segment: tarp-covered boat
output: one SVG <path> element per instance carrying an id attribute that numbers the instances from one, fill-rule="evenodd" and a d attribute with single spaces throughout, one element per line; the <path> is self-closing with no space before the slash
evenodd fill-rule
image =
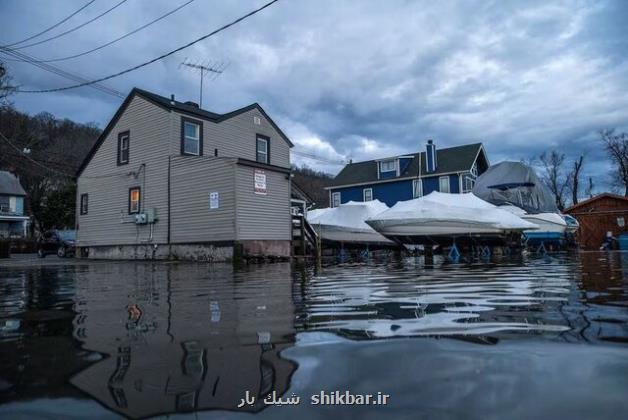
<path id="1" fill-rule="evenodd" d="M 511 162 L 505 161 L 492 166 L 476 180 L 473 193 L 480 198 L 488 202 L 501 207 L 540 227 L 536 230 L 523 232 L 528 238 L 542 240 L 560 240 L 568 228 L 568 224 L 558 210 L 554 197 L 549 189 L 539 178 L 531 167 L 519 162 Z M 573 225 L 570 230 L 576 230 L 578 225 Z"/>
<path id="2" fill-rule="evenodd" d="M 471 193 L 459 194 L 452 194 L 433 192 L 423 197 L 399 202 L 389 209 L 367 220 L 368 224 L 383 235 L 399 243 L 408 244 L 451 244 L 452 239 L 459 237 L 466 237 L 479 242 L 494 241 L 500 241 L 514 233 L 537 228 L 535 224 L 526 221 L 512 213 L 502 209 L 479 198 Z"/>
<path id="3" fill-rule="evenodd" d="M 394 243 L 377 232 L 372 227 L 365 223 L 365 220 L 382 212 L 388 209 L 388 206 L 378 200 L 363 202 L 355 202 L 351 201 L 332 208 L 321 209 L 308 212 L 307 219 L 310 224 L 319 234 L 323 240 L 348 243 L 363 244 L 374 244 L 391 245 Z"/>

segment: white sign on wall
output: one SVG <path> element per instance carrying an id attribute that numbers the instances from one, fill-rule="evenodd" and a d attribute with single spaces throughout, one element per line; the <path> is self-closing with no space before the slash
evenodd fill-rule
<path id="1" fill-rule="evenodd" d="M 219 193 L 217 192 L 210 192 L 209 199 L 209 208 L 212 209 L 218 209 L 219 207 Z"/>
<path id="2" fill-rule="evenodd" d="M 266 175 L 263 170 L 259 169 L 255 169 L 254 179 L 255 193 L 257 194 L 261 194 L 266 195 L 267 191 L 267 186 Z"/>

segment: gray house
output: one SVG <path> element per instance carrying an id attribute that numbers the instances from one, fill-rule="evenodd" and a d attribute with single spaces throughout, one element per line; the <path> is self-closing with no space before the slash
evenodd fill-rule
<path id="1" fill-rule="evenodd" d="M 79 169 L 77 176 L 77 255 L 92 258 L 144 259 L 149 258 L 196 259 L 216 261 L 228 260 L 236 254 L 286 257 L 290 255 L 291 224 L 290 207 L 290 150 L 292 143 L 257 103 L 226 114 L 218 114 L 202 110 L 193 102 L 181 102 L 134 88 L 113 117 Z"/>
<path id="2" fill-rule="evenodd" d="M 26 193 L 19 181 L 11 172 L 0 171 L 0 238 L 17 237 L 21 237 L 26 236 L 27 228 L 29 217 L 24 214 L 24 200 Z"/>

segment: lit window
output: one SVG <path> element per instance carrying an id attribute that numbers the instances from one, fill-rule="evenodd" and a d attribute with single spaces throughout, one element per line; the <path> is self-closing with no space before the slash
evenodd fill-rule
<path id="1" fill-rule="evenodd" d="M 80 199 L 80 214 L 83 215 L 89 214 L 88 213 L 88 194 L 81 194 Z"/>
<path id="2" fill-rule="evenodd" d="M 363 201 L 365 202 L 374 200 L 373 199 L 373 193 L 372 188 L 367 188 L 363 189 Z"/>
<path id="3" fill-rule="evenodd" d="M 421 179 L 417 179 L 413 180 L 413 198 L 423 197 L 422 196 L 423 194 L 422 181 Z"/>
<path id="4" fill-rule="evenodd" d="M 258 135 L 256 141 L 256 161 L 262 163 L 269 163 L 269 156 L 268 158 L 269 152 L 268 148 L 269 142 L 269 138 L 264 136 Z"/>
<path id="5" fill-rule="evenodd" d="M 129 214 L 133 214 L 138 213 L 140 212 L 140 208 L 141 192 L 139 187 L 134 187 L 129 190 Z"/>
<path id="6" fill-rule="evenodd" d="M 332 207 L 338 207 L 341 203 L 341 193 L 339 192 L 335 192 L 333 193 L 332 194 Z"/>
<path id="7" fill-rule="evenodd" d="M 129 162 L 130 138 L 129 131 L 118 134 L 118 165 L 128 164 Z"/>
<path id="8" fill-rule="evenodd" d="M 384 161 L 380 162 L 380 172 L 387 172 L 396 171 L 396 160 L 386 160 L 388 161 Z"/>
<path id="9" fill-rule="evenodd" d="M 188 120 L 183 120 L 182 137 L 182 154 L 200 156 L 202 153 L 202 127 L 200 123 L 194 121 Z"/>
<path id="10" fill-rule="evenodd" d="M 449 176 L 441 176 L 443 177 L 439 177 L 439 191 L 443 193 L 449 193 L 450 191 L 450 183 Z"/>

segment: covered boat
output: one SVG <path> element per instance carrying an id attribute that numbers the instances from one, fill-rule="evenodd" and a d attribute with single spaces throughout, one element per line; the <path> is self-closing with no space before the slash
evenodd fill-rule
<path id="1" fill-rule="evenodd" d="M 560 240 L 564 235 L 565 231 L 570 227 L 558 210 L 554 197 L 549 189 L 539 178 L 531 167 L 519 162 L 511 162 L 505 161 L 492 166 L 476 180 L 473 193 L 480 198 L 488 202 L 501 207 L 540 227 L 536 230 L 523 232 L 528 238 L 542 240 Z M 578 225 L 572 225 L 569 230 L 576 230 Z"/>
<path id="2" fill-rule="evenodd" d="M 514 233 L 519 233 L 524 230 L 536 229 L 536 225 L 524 220 L 512 213 L 502 209 L 479 198 L 471 193 L 459 194 L 452 194 L 433 192 L 423 197 L 399 202 L 389 209 L 367 220 L 368 224 L 383 235 L 399 243 L 406 244 L 451 244 L 452 240 L 465 238 L 477 243 L 483 243 L 502 242 Z"/>
<path id="3" fill-rule="evenodd" d="M 355 202 L 351 201 L 333 208 L 320 209 L 308 212 L 307 219 L 310 224 L 324 240 L 347 243 L 362 244 L 372 244 L 391 245 L 394 243 L 377 232 L 372 227 L 365 223 L 365 220 L 382 212 L 388 209 L 388 206 L 378 200 L 363 202 Z"/>

